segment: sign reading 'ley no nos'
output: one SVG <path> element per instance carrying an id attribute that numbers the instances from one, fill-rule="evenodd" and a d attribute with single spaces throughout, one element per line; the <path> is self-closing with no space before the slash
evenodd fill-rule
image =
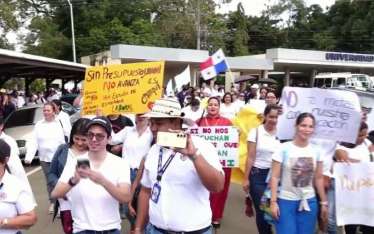
<path id="1" fill-rule="evenodd" d="M 277 134 L 280 139 L 292 139 L 294 135 L 295 125 L 296 119 L 300 113 L 307 112 L 312 113 L 316 120 L 315 137 L 318 138 L 355 143 L 361 119 L 359 96 L 352 92 L 339 90 L 332 90 L 313 88 L 285 87 L 282 92 L 281 102 L 283 107 L 283 114 L 279 116 L 279 119 L 277 127 Z"/>
<path id="2" fill-rule="evenodd" d="M 97 109 L 101 111 L 103 115 L 126 113 L 143 113 L 149 111 L 148 105 L 161 97 L 163 84 L 164 70 L 164 62 L 150 62 L 148 63 L 118 64 L 116 65 L 90 67 L 86 69 L 84 85 L 83 110 L 83 115 L 89 115 L 96 114 Z"/>
<path id="3" fill-rule="evenodd" d="M 212 143 L 218 151 L 218 155 L 221 163 L 223 167 L 231 168 L 235 167 L 239 167 L 239 156 L 238 152 L 239 142 L 239 134 L 237 129 L 231 126 L 219 126 L 215 127 L 205 127 L 191 128 L 190 132 L 192 135 L 196 135 L 203 138 L 207 141 Z"/>

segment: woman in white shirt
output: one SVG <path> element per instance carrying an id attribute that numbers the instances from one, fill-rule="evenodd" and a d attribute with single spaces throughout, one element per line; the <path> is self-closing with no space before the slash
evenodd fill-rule
<path id="1" fill-rule="evenodd" d="M 246 194 L 250 194 L 254 204 L 256 212 L 256 223 L 259 234 L 271 234 L 271 227 L 264 219 L 264 212 L 260 208 L 260 204 L 261 198 L 267 186 L 267 177 L 270 170 L 272 160 L 272 156 L 275 151 L 280 145 L 280 143 L 276 136 L 276 128 L 278 117 L 278 113 L 279 107 L 276 105 L 268 105 L 264 111 L 264 123 L 258 127 L 249 132 L 247 141 L 248 155 L 246 162 L 245 173 L 243 184 L 243 189 Z"/>
<path id="2" fill-rule="evenodd" d="M 25 184 L 18 180 L 19 179 L 7 171 L 7 163 L 9 159 L 11 150 L 9 145 L 4 140 L 0 139 L 0 233 L 5 234 L 21 234 L 20 229 L 25 229 L 30 227 L 36 223 L 37 219 L 34 209 L 36 205 L 32 196 L 25 186 Z"/>
<path id="3" fill-rule="evenodd" d="M 279 149 L 273 155 L 271 178 L 270 184 L 271 192 L 270 208 L 272 215 L 275 220 L 276 234 L 313 234 L 316 226 L 318 211 L 318 203 L 316 197 L 316 191 L 320 199 L 321 218 L 322 222 L 327 223 L 328 205 L 323 182 L 323 164 L 321 155 L 312 145 L 309 141 L 314 131 L 315 123 L 315 119 L 313 115 L 309 113 L 302 113 L 296 118 L 295 134 L 293 140 L 282 144 Z"/>
<path id="4" fill-rule="evenodd" d="M 231 93 L 225 93 L 222 99 L 222 102 L 220 108 L 220 114 L 221 116 L 226 118 L 230 120 L 234 118 L 236 114 L 237 110 L 237 108 L 235 104 L 234 105 L 232 101 L 232 97 Z"/>
<path id="5" fill-rule="evenodd" d="M 65 143 L 65 133 L 63 128 L 61 124 L 55 115 L 55 107 L 53 103 L 49 102 L 44 105 L 43 110 L 43 114 L 44 118 L 36 123 L 34 127 L 33 133 L 33 137 L 26 144 L 27 150 L 25 158 L 25 163 L 30 165 L 35 155 L 38 150 L 38 154 L 43 172 L 47 181 L 47 176 L 53 156 L 57 149 L 60 145 Z M 49 209 L 49 213 L 52 214 L 55 200 L 50 197 L 50 194 L 53 188 L 52 186 L 47 184 L 47 188 L 50 204 Z"/>
<path id="6" fill-rule="evenodd" d="M 349 162 L 353 163 L 358 162 L 374 162 L 374 156 L 372 151 L 374 151 L 372 143 L 367 139 L 368 133 L 368 126 L 365 122 L 361 122 L 359 132 L 357 137 L 356 144 L 342 143 L 337 146 L 335 156 L 336 161 L 341 162 Z M 359 226 L 362 234 L 370 234 L 374 233 L 374 227 L 370 226 L 360 225 L 345 225 L 344 229 L 346 234 L 355 234 Z M 362 172 L 365 173 L 367 172 Z"/>

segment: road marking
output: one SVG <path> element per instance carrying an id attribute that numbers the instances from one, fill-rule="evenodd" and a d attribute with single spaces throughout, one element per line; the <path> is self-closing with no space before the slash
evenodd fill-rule
<path id="1" fill-rule="evenodd" d="M 27 176 L 29 176 L 41 170 L 41 166 L 38 167 L 26 173 Z"/>

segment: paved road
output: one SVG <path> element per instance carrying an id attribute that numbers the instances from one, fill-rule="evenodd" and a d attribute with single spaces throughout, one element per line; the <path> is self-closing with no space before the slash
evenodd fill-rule
<path id="1" fill-rule="evenodd" d="M 244 214 L 244 196 L 240 186 L 232 184 L 230 190 L 229 198 L 227 203 L 224 217 L 221 229 L 217 232 L 220 234 L 256 234 L 256 229 L 253 218 L 247 218 Z M 57 234 L 62 233 L 59 218 L 52 223 L 52 216 L 48 214 L 48 201 L 44 177 L 40 169 L 29 176 L 29 180 L 33 189 L 38 205 L 37 209 L 38 223 L 29 230 L 25 231 L 26 234 Z M 123 233 L 128 233 L 128 225 L 127 221 L 123 221 Z M 38 164 L 31 167 L 26 167 L 26 171 L 29 172 L 38 168 Z"/>

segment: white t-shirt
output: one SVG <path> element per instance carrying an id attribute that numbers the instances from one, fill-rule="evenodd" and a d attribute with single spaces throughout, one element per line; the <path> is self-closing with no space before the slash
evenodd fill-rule
<path id="1" fill-rule="evenodd" d="M 112 132 L 111 144 L 118 144 L 123 143 L 122 150 L 122 156 L 128 163 L 131 168 L 139 168 L 140 162 L 146 155 L 150 149 L 153 138 L 152 132 L 150 131 L 149 127 L 139 136 L 138 132 L 135 127 L 126 127 L 116 134 Z"/>
<path id="2" fill-rule="evenodd" d="M 105 188 L 87 178 L 85 179 L 81 179 L 79 183 L 70 190 L 68 199 L 71 203 L 71 208 L 73 220 L 73 233 L 85 230 L 95 230 L 97 231 L 115 229 L 121 229 L 121 221 L 119 211 L 119 203 Z M 99 172 L 107 179 L 115 185 L 123 183 L 130 184 L 130 172 L 129 167 L 126 161 L 108 152 L 99 169 L 90 167 L 92 169 Z M 67 160 L 65 167 L 59 181 L 67 184 L 69 180 L 74 174 L 77 162 L 76 158 L 69 157 L 72 160 Z"/>
<path id="3" fill-rule="evenodd" d="M 220 106 L 220 114 L 221 116 L 231 120 L 232 119 L 235 117 L 237 110 L 237 108 L 235 104 L 231 103 L 228 105 L 227 105 L 223 103 Z"/>
<path id="4" fill-rule="evenodd" d="M 21 161 L 19 157 L 19 150 L 16 141 L 11 137 L 7 135 L 3 132 L 1 132 L 0 135 L 0 139 L 2 139 L 9 145 L 11 149 L 11 153 L 7 164 L 12 175 L 16 177 L 24 184 L 24 188 L 28 191 L 33 198 L 34 202 L 35 201 L 33 193 L 30 184 L 23 166 Z"/>
<path id="5" fill-rule="evenodd" d="M 189 231 L 198 230 L 207 227 L 211 224 L 211 218 L 212 216 L 209 199 L 209 192 L 202 183 L 191 160 L 181 154 L 177 153 L 163 174 L 160 184 L 161 190 L 157 205 L 151 199 L 149 202 L 149 215 L 150 223 L 162 229 L 177 231 Z M 155 143 L 151 148 L 146 158 L 143 176 L 141 181 L 142 185 L 148 188 L 152 188 L 156 182 L 158 162 L 160 151 L 160 146 Z M 224 173 L 220 164 L 217 151 L 214 146 L 203 139 L 192 135 L 192 142 L 207 162 L 222 173 Z M 162 165 L 164 165 L 173 151 L 165 148 L 162 155 Z"/>
<path id="6" fill-rule="evenodd" d="M 194 121 L 194 122 L 200 118 L 201 118 L 203 113 L 203 109 L 201 108 L 200 107 L 197 111 L 193 111 L 191 110 L 191 106 L 187 106 L 182 109 L 182 111 L 185 115 L 184 118 L 190 119 Z"/>
<path id="7" fill-rule="evenodd" d="M 26 144 L 27 151 L 24 159 L 31 162 L 34 157 L 37 150 L 39 155 L 40 161 L 47 162 L 51 162 L 54 154 L 60 144 L 65 144 L 64 134 L 65 136 L 64 130 L 57 118 L 55 120 L 48 122 L 44 120 L 39 121 L 35 124 L 33 132 L 33 136 Z"/>
<path id="8" fill-rule="evenodd" d="M 323 159 L 323 175 L 330 177 L 334 177 L 333 176 L 331 172 L 333 162 L 333 158 L 335 154 L 336 146 L 337 148 L 337 143 L 335 140 L 321 139 L 312 138 L 310 142 L 310 143 L 314 145 L 312 146 L 318 148 L 319 151 L 322 159 Z"/>
<path id="9" fill-rule="evenodd" d="M 292 141 L 283 143 L 280 147 L 273 155 L 273 160 L 281 163 L 282 167 L 281 171 L 280 184 L 280 191 L 278 197 L 282 199 L 289 200 L 300 200 L 307 199 L 315 197 L 315 192 L 313 187 L 314 183 L 313 179 L 316 171 L 317 162 L 322 162 L 322 159 L 318 150 L 314 148 L 312 143 L 305 147 L 298 147 Z"/>
<path id="10" fill-rule="evenodd" d="M 338 145 L 336 149 L 339 150 L 337 149 L 343 150 L 347 152 L 349 158 L 361 161 L 362 162 L 370 162 L 370 152 L 368 148 L 371 144 L 371 142 L 367 139 L 365 139 L 364 142 L 357 146 L 353 148 L 348 148 L 344 146 L 340 145 Z"/>
<path id="11" fill-rule="evenodd" d="M 251 129 L 251 130 L 248 135 L 247 140 L 249 142 L 251 142 L 256 143 L 256 136 L 258 131 L 258 143 L 257 141 L 256 148 L 256 155 L 255 160 L 253 166 L 257 168 L 264 169 L 269 169 L 271 166 L 273 153 L 281 146 L 280 141 L 277 139 L 276 134 L 271 134 L 265 130 L 264 125 L 261 125 L 257 128 Z"/>
<path id="12" fill-rule="evenodd" d="M 6 171 L 1 181 L 2 185 L 0 192 L 0 219 L 17 217 L 17 215 L 26 213 L 32 211 L 36 206 L 35 202 L 33 198 L 27 190 L 22 182 L 18 180 L 19 179 L 12 175 L 7 172 Z M 2 234 L 14 234 L 20 230 L 5 229 L 1 229 L 0 232 Z"/>
<path id="13" fill-rule="evenodd" d="M 70 116 L 66 113 L 64 111 L 60 111 L 58 115 L 57 116 L 58 119 L 60 120 L 63 127 L 65 136 L 70 137 L 71 128 L 72 128 L 70 120 Z"/>

